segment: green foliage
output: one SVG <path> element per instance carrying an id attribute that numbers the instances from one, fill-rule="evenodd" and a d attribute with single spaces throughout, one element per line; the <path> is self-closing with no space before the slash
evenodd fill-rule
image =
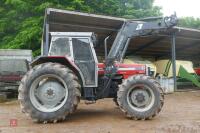
<path id="1" fill-rule="evenodd" d="M 101 14 L 121 17 L 132 18 L 141 18 L 151 16 L 156 16 L 161 15 L 159 7 L 153 7 L 153 0 L 0 0 L 0 48 L 28 49 L 32 49 L 34 51 L 34 55 L 40 55 L 40 45 L 42 34 L 43 19 L 45 8 L 49 7 L 56 8 L 86 12 L 91 13 Z"/>
<path id="2" fill-rule="evenodd" d="M 121 15 L 127 18 L 138 18 L 149 17 L 156 16 L 160 16 L 163 14 L 160 11 L 161 8 L 156 6 L 153 6 L 153 4 L 154 0 L 126 0 L 123 11 L 124 11 L 123 15 Z"/>
<path id="3" fill-rule="evenodd" d="M 185 27 L 189 28 L 200 29 L 200 18 L 186 17 L 182 18 L 179 20 L 179 26 Z"/>

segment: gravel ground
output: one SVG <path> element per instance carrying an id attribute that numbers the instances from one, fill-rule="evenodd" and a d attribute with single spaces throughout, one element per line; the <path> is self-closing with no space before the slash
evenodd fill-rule
<path id="1" fill-rule="evenodd" d="M 85 105 L 83 100 L 80 104 L 76 113 L 72 115 L 65 121 L 60 123 L 52 124 L 37 124 L 32 122 L 30 118 L 29 118 L 21 112 L 19 104 L 17 101 L 13 101 L 0 104 L 0 133 L 60 133 L 64 132 L 65 133 L 200 133 L 200 91 L 193 91 L 189 92 L 177 92 L 173 94 L 169 94 L 165 96 L 165 103 L 163 108 L 161 112 L 158 116 L 151 120 L 145 121 L 136 121 L 126 118 L 124 114 L 115 105 L 111 99 L 98 100 L 96 104 L 89 105 Z M 17 125 L 14 127 L 10 126 L 10 120 L 15 119 L 17 120 Z"/>

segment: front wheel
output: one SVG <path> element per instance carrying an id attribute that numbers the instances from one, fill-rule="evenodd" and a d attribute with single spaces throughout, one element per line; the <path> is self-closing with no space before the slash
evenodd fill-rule
<path id="1" fill-rule="evenodd" d="M 124 82 L 119 86 L 119 90 L 117 96 L 118 96 L 117 101 L 121 110 L 129 117 L 134 119 L 137 120 L 143 120 L 150 119 L 157 115 L 160 112 L 164 102 L 164 95 L 161 87 L 157 81 L 152 78 L 148 76 L 141 75 L 137 75 L 135 76 L 129 77 L 128 79 L 124 80 Z"/>
<path id="2" fill-rule="evenodd" d="M 64 120 L 67 115 L 74 112 L 79 102 L 80 98 L 80 84 L 79 84 L 77 76 L 68 68 L 60 64 L 56 63 L 46 63 L 36 66 L 27 73 L 23 78 L 20 85 L 19 90 L 19 94 L 18 98 L 20 102 L 22 110 L 25 113 L 33 119 L 34 121 L 47 123 L 48 122 L 56 122 L 62 120 Z"/>

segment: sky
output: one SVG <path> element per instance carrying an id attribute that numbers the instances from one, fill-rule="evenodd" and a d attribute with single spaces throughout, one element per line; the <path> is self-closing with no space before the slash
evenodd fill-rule
<path id="1" fill-rule="evenodd" d="M 162 11 L 164 15 L 164 16 L 168 16 L 174 13 L 175 12 L 176 12 L 178 17 L 181 17 L 192 16 L 196 18 L 199 17 L 200 19 L 200 0 L 155 0 L 154 5 L 162 7 Z"/>

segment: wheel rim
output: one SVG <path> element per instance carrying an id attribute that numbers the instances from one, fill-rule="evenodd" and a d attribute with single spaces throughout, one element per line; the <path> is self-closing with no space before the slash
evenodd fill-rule
<path id="1" fill-rule="evenodd" d="M 54 112 L 60 109 L 65 103 L 68 97 L 68 89 L 66 84 L 64 80 L 58 76 L 51 74 L 47 74 L 39 77 L 34 80 L 30 88 L 30 100 L 34 107 L 40 111 L 45 112 Z"/>
<path id="2" fill-rule="evenodd" d="M 152 90 L 152 89 L 145 85 L 136 85 L 129 89 L 129 90 L 127 94 L 127 100 L 128 104 L 132 109 L 137 111 L 142 112 L 149 110 L 154 104 L 155 100 L 155 96 Z"/>

